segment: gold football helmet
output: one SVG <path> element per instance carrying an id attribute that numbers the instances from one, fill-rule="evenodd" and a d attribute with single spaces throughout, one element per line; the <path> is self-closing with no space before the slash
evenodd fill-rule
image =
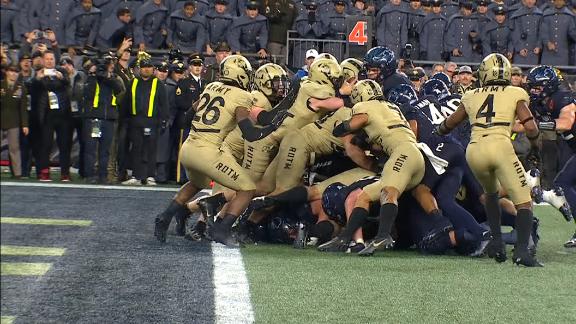
<path id="1" fill-rule="evenodd" d="M 481 63 L 479 67 L 478 72 L 479 79 L 481 86 L 492 85 L 506 85 L 510 83 L 511 77 L 511 65 L 508 59 L 504 55 L 496 53 L 492 53 L 485 57 Z"/>
<path id="2" fill-rule="evenodd" d="M 310 67 L 309 71 L 308 80 L 321 84 L 332 85 L 335 89 L 339 89 L 342 84 L 343 78 L 342 73 L 342 69 L 336 60 L 329 59 L 325 58 L 321 58 L 314 61 Z"/>
<path id="3" fill-rule="evenodd" d="M 337 62 L 339 61 L 331 54 L 329 53 L 321 53 L 313 60 L 315 61 L 321 59 L 328 59 L 333 60 Z"/>
<path id="4" fill-rule="evenodd" d="M 289 90 L 289 81 L 287 73 L 280 65 L 272 63 L 267 63 L 258 68 L 255 73 L 254 81 L 255 89 L 261 92 L 268 97 L 284 98 Z"/>
<path id="5" fill-rule="evenodd" d="M 351 93 L 350 98 L 351 102 L 354 104 L 367 101 L 384 98 L 383 92 L 380 86 L 376 81 L 370 79 L 366 79 L 360 81 L 355 84 Z"/>
<path id="6" fill-rule="evenodd" d="M 353 78 L 357 79 L 359 74 L 361 71 L 363 67 L 363 62 L 357 59 L 353 58 L 349 58 L 347 59 L 342 61 L 340 65 L 343 71 L 343 75 L 345 80 L 349 80 Z"/>
<path id="7" fill-rule="evenodd" d="M 238 87 L 245 90 L 249 90 L 251 87 L 253 75 L 253 70 L 249 61 L 244 57 L 240 55 L 230 55 L 223 60 L 220 64 L 220 81 L 229 82 L 235 83 Z"/>

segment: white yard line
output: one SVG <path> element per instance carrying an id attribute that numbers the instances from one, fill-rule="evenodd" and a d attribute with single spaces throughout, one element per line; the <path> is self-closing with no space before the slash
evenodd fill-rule
<path id="1" fill-rule="evenodd" d="M 82 189 L 94 189 L 121 190 L 144 191 L 172 192 L 179 191 L 179 187 L 171 187 L 149 186 L 134 186 L 112 185 L 99 185 L 77 184 L 69 184 L 53 182 L 44 183 L 38 182 L 23 182 L 5 181 L 1 181 L 0 186 L 27 187 L 67 188 Z M 210 194 L 211 190 L 206 189 L 201 192 L 205 194 Z"/>
<path id="2" fill-rule="evenodd" d="M 250 298 L 249 286 L 240 250 L 228 248 L 218 243 L 212 243 L 212 252 L 214 269 L 213 274 L 213 281 L 215 288 L 215 308 L 216 324 L 233 324 L 254 323 L 254 315 Z"/>

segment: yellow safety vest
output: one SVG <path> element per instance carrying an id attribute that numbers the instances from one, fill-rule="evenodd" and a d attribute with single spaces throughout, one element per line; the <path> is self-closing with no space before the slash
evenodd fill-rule
<path id="1" fill-rule="evenodd" d="M 154 78 L 152 82 L 152 84 L 149 101 L 148 107 L 148 111 L 147 115 L 148 117 L 152 117 L 154 109 L 154 102 L 157 89 L 158 79 Z M 136 115 L 136 91 L 139 80 L 140 79 L 136 78 L 133 81 L 131 89 L 132 99 L 132 115 Z"/>
<path id="2" fill-rule="evenodd" d="M 96 86 L 95 93 L 93 103 L 93 108 L 98 108 L 99 103 L 100 87 L 98 82 L 97 81 Z M 112 99 L 111 104 L 113 106 L 117 106 L 116 101 L 116 97 L 113 93 L 112 95 Z"/>

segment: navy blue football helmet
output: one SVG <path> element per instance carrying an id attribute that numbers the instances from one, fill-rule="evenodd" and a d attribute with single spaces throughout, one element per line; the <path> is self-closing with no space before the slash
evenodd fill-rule
<path id="1" fill-rule="evenodd" d="M 451 95 L 451 94 L 446 84 L 442 81 L 434 78 L 427 81 L 422 85 L 421 92 L 421 96 L 433 96 L 441 101 Z"/>
<path id="2" fill-rule="evenodd" d="M 418 100 L 418 96 L 416 92 L 412 86 L 407 84 L 401 84 L 389 91 L 387 98 L 389 101 L 398 104 L 398 105 L 413 104 Z"/>
<path id="3" fill-rule="evenodd" d="M 343 197 L 343 190 L 346 186 L 339 182 L 335 182 L 337 183 L 330 184 L 324 191 L 322 195 L 322 207 L 324 211 L 331 219 L 336 221 L 342 225 L 345 225 L 346 215 L 345 211 L 343 207 L 343 203 L 346 198 L 347 197 Z"/>
<path id="4" fill-rule="evenodd" d="M 451 79 L 446 73 L 442 72 L 438 72 L 431 77 L 431 79 L 436 79 L 441 81 L 445 83 L 445 84 L 448 88 L 452 87 L 452 81 Z"/>
<path id="5" fill-rule="evenodd" d="M 530 98 L 534 101 L 538 101 L 550 96 L 558 90 L 560 83 L 560 79 L 554 68 L 549 66 L 543 65 L 531 69 L 527 77 L 527 83 L 529 88 L 532 89 L 537 86 L 542 86 L 543 88 L 540 93 L 533 93 L 530 90 Z"/>
<path id="6" fill-rule="evenodd" d="M 371 68 L 380 68 L 379 82 L 383 80 L 394 73 L 395 73 L 398 65 L 394 52 L 388 48 L 383 46 L 378 46 L 369 50 L 366 54 L 364 58 L 364 65 L 366 69 Z"/>

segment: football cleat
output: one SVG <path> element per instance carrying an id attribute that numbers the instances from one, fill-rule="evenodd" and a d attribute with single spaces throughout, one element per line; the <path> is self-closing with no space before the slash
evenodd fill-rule
<path id="1" fill-rule="evenodd" d="M 531 196 L 535 203 L 540 203 L 543 201 L 542 194 L 543 191 L 540 184 L 540 178 L 541 174 L 539 170 L 537 168 L 533 168 L 525 172 L 525 176 L 528 184 L 531 190 Z"/>
<path id="2" fill-rule="evenodd" d="M 524 253 L 516 253 L 516 251 L 515 250 L 513 257 L 513 263 L 519 266 L 522 265 L 528 267 L 543 267 L 543 264 L 542 264 L 528 251 Z"/>
<path id="3" fill-rule="evenodd" d="M 154 234 L 158 241 L 164 243 L 166 242 L 167 232 L 169 225 L 169 223 L 167 223 L 160 218 L 157 217 L 155 220 L 155 227 Z"/>
<path id="4" fill-rule="evenodd" d="M 390 235 L 385 237 L 381 238 L 377 237 L 370 242 L 368 244 L 364 249 L 359 252 L 358 253 L 359 256 L 371 256 L 378 250 L 382 250 L 389 249 L 393 248 L 395 242 Z"/>
<path id="5" fill-rule="evenodd" d="M 331 240 L 318 246 L 318 250 L 322 252 L 345 252 L 348 248 L 350 240 L 348 239 L 343 239 L 338 236 L 336 236 Z"/>
<path id="6" fill-rule="evenodd" d="M 220 243 L 230 248 L 240 248 L 240 243 L 232 237 L 231 232 L 230 234 L 230 229 L 223 228 L 222 225 L 216 224 L 209 228 L 208 232 L 213 241 Z"/>
<path id="7" fill-rule="evenodd" d="M 569 221 L 573 220 L 573 216 L 571 212 L 571 209 L 564 195 L 563 189 L 559 186 L 555 186 L 552 190 L 547 190 L 543 191 L 543 201 L 548 203 L 555 208 L 558 209 L 565 219 L 568 223 Z"/>
<path id="8" fill-rule="evenodd" d="M 491 234 L 490 231 L 486 231 L 482 233 L 482 237 L 480 243 L 480 244 L 476 250 L 469 255 L 471 257 L 481 257 L 485 255 L 486 253 L 486 249 L 490 241 Z"/>
<path id="9" fill-rule="evenodd" d="M 501 240 L 497 241 L 493 239 L 491 239 L 486 248 L 486 252 L 488 256 L 489 257 L 494 259 L 499 263 L 505 262 L 507 259 L 505 245 Z"/>
<path id="10" fill-rule="evenodd" d="M 275 201 L 271 198 L 269 197 L 264 196 L 260 197 L 257 197 L 251 200 L 250 207 L 251 207 L 253 211 L 255 211 L 274 206 L 275 205 Z"/>
<path id="11" fill-rule="evenodd" d="M 352 241 L 349 246 L 345 253 L 357 253 L 365 249 L 365 244 L 363 243 L 359 243 Z"/>
<path id="12" fill-rule="evenodd" d="M 564 247 L 567 248 L 576 248 L 576 232 L 575 232 L 571 239 L 564 243 Z"/>
<path id="13" fill-rule="evenodd" d="M 204 238 L 205 238 L 206 227 L 206 223 L 201 221 L 198 221 L 194 226 L 193 228 L 188 230 L 184 236 L 185 239 L 192 241 L 200 241 Z"/>
<path id="14" fill-rule="evenodd" d="M 187 219 L 188 219 L 190 215 L 188 210 L 187 209 L 182 212 L 177 212 L 174 216 L 175 222 L 176 220 L 175 231 L 175 235 L 178 236 L 185 236 L 186 232 Z"/>

